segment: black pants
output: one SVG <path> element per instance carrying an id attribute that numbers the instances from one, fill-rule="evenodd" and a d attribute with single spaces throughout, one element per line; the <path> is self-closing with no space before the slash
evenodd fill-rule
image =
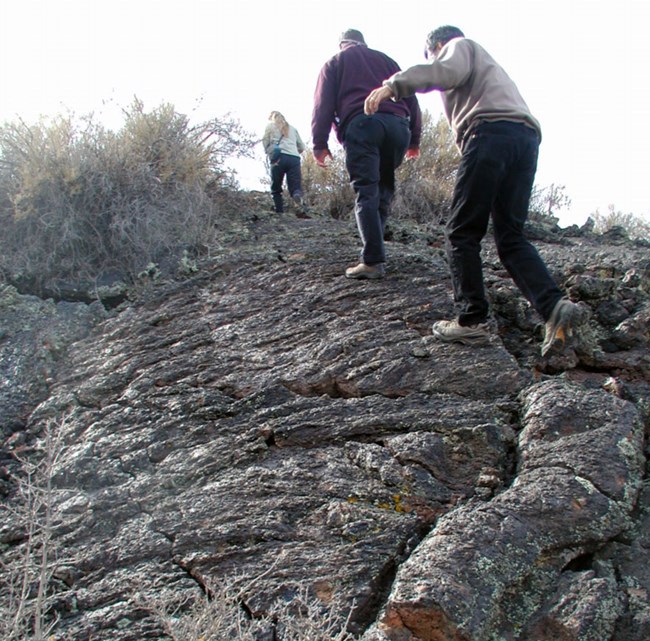
<path id="1" fill-rule="evenodd" d="M 473 130 L 464 146 L 453 197 L 451 216 L 446 227 L 447 253 L 451 271 L 455 298 L 460 307 L 458 321 L 461 326 L 485 322 L 488 314 L 488 304 L 485 294 L 480 253 L 481 243 L 492 215 L 496 246 L 500 259 L 518 287 L 544 320 L 548 320 L 556 303 L 563 295 L 553 280 L 534 246 L 524 236 L 523 230 L 527 215 L 537 165 L 539 141 L 536 131 L 522 124 L 501 121 L 492 123 L 482 123 Z"/>
<path id="2" fill-rule="evenodd" d="M 283 212 L 283 199 L 282 194 L 284 177 L 286 176 L 288 190 L 291 197 L 296 198 L 302 196 L 301 178 L 301 162 L 300 157 L 282 153 L 278 162 L 271 166 L 271 191 L 274 203 L 275 211 L 279 213 Z"/>
<path id="3" fill-rule="evenodd" d="M 344 138 L 344 144 L 346 155 L 346 165 L 356 197 L 355 206 L 355 214 L 357 225 L 362 242 L 361 261 L 369 265 L 385 262 L 384 230 L 395 188 L 395 171 L 402 161 L 410 140 L 409 120 L 390 114 L 380 112 L 371 116 L 361 115 L 354 117 L 346 127 Z"/>

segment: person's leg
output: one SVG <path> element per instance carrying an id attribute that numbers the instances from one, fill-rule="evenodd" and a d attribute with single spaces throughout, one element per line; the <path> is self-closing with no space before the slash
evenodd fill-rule
<path id="1" fill-rule="evenodd" d="M 287 183 L 289 192 L 298 209 L 296 213 L 297 217 L 306 219 L 310 218 L 307 211 L 303 198 L 301 179 L 301 162 L 299 157 L 293 156 L 287 156 Z"/>
<path id="2" fill-rule="evenodd" d="M 395 172 L 402 162 L 410 140 L 409 122 L 404 118 L 400 118 L 393 115 L 380 113 L 376 115 L 384 125 L 385 133 L 383 144 L 380 149 L 379 208 L 379 214 L 383 235 L 390 209 L 390 205 L 393 199 L 395 190 Z"/>
<path id="3" fill-rule="evenodd" d="M 287 156 L 286 162 L 287 168 L 287 174 L 286 172 L 288 190 L 291 197 L 295 200 L 300 200 L 303 194 L 301 180 L 301 162 L 299 157 L 293 156 Z"/>
<path id="4" fill-rule="evenodd" d="M 379 150 L 384 134 L 384 129 L 380 121 L 373 116 L 358 116 L 349 123 L 345 133 L 346 166 L 350 177 L 351 184 L 356 194 L 355 207 L 355 216 L 362 243 L 361 262 L 367 265 L 374 265 L 385 262 L 385 256 L 383 238 L 383 230 L 379 214 L 379 169 L 380 159 Z"/>
<path id="5" fill-rule="evenodd" d="M 283 166 L 282 158 L 276 164 L 271 165 L 271 193 L 273 198 L 275 211 L 278 213 L 283 213 L 283 197 L 282 193 L 283 187 L 283 183 L 285 172 Z"/>
<path id="6" fill-rule="evenodd" d="M 564 295 L 552 278 L 544 262 L 533 245 L 524 236 L 524 225 L 527 218 L 530 198 L 535 176 L 538 154 L 538 143 L 537 134 L 523 126 L 511 125 L 515 153 L 508 172 L 504 179 L 494 204 L 493 217 L 495 240 L 500 259 L 520 290 L 546 322 L 549 319 L 557 303 Z"/>
<path id="7" fill-rule="evenodd" d="M 581 307 L 566 298 L 551 276 L 544 262 L 533 245 L 524 237 L 524 226 L 528 213 L 529 202 L 534 180 L 538 153 L 538 141 L 536 133 L 511 124 L 511 135 L 515 141 L 514 145 L 515 153 L 509 172 L 504 179 L 500 192 L 495 202 L 493 217 L 496 244 L 500 259 L 523 294 L 545 321 L 545 335 L 541 348 L 542 356 L 565 349 L 577 326 L 586 320 Z"/>
<path id="8" fill-rule="evenodd" d="M 481 242 L 486 232 L 492 207 L 504 171 L 506 151 L 495 137 L 481 127 L 468 143 L 462 155 L 453 196 L 451 213 L 446 226 L 446 245 L 455 299 L 459 305 L 458 323 L 462 326 L 479 324 L 487 321 L 488 305 L 484 289 L 481 258 Z"/>

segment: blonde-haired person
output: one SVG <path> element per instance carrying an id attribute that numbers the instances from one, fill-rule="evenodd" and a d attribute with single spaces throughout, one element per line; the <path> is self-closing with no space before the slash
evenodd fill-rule
<path id="1" fill-rule="evenodd" d="M 272 111 L 263 136 L 263 143 L 271 168 L 271 192 L 273 199 L 275 211 L 281 214 L 284 210 L 284 206 L 282 193 L 285 176 L 289 193 L 298 206 L 297 217 L 308 218 L 304 208 L 301 175 L 301 155 L 306 148 L 296 128 L 289 124 L 283 115 L 278 111 Z M 275 159 L 273 155 L 275 145 L 279 145 L 280 151 L 279 157 Z"/>

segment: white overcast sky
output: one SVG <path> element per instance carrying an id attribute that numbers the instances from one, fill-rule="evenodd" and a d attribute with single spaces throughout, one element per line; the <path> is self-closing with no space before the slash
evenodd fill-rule
<path id="1" fill-rule="evenodd" d="M 102 0 L 5 0 L 0 7 L 0 123 L 19 117 L 29 122 L 69 110 L 79 115 L 93 112 L 110 127 L 120 127 L 120 110 L 138 96 L 151 109 L 167 101 L 196 122 L 229 112 L 260 137 L 271 109 L 281 110 L 308 143 L 314 86 L 322 64 L 337 51 L 338 33 L 350 27 L 362 30 L 369 46 L 386 52 L 404 68 L 423 62 L 423 45 L 427 32 L 443 24 L 453 24 L 486 47 L 514 79 L 543 129 L 537 185 L 564 184 L 573 204 L 560 223 L 582 223 L 595 209 L 605 212 L 610 204 L 626 213 L 650 216 L 650 128 L 648 121 L 650 90 L 650 1 L 624 0 L 604 3 L 588 0 L 462 0 L 439 2 L 432 0 Z M 237 164 L 243 188 L 263 189 L 259 180 L 264 174 L 261 150 L 258 160 Z M 419 96 L 421 106 L 437 116 L 440 112 L 440 97 L 433 93 Z"/>

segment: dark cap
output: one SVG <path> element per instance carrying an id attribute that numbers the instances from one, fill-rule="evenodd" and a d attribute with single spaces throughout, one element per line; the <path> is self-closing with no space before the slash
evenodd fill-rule
<path id="1" fill-rule="evenodd" d="M 359 31 L 355 29 L 348 29 L 342 33 L 339 39 L 339 44 L 348 41 L 356 42 L 366 44 L 363 34 Z"/>

